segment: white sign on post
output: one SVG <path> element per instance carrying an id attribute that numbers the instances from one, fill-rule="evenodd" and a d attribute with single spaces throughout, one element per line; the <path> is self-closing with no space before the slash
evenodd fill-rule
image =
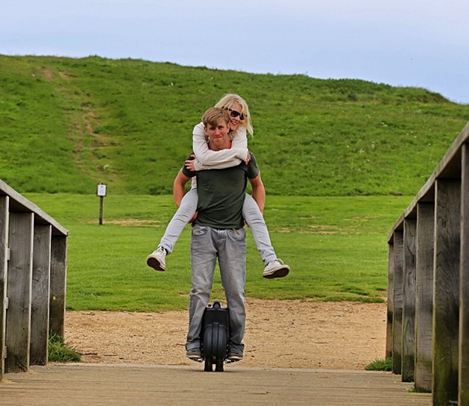
<path id="1" fill-rule="evenodd" d="M 98 183 L 97 194 L 98 196 L 102 197 L 106 196 L 107 190 L 107 186 L 106 184 L 100 183 L 99 185 Z"/>

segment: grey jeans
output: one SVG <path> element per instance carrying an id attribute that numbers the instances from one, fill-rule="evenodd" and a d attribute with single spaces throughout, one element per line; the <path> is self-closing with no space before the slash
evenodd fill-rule
<path id="1" fill-rule="evenodd" d="M 246 255 L 246 234 L 245 229 L 216 229 L 205 226 L 195 225 L 192 230 L 191 253 L 192 283 L 192 289 L 190 293 L 189 318 L 189 327 L 186 348 L 191 349 L 200 347 L 200 340 L 201 324 L 204 311 L 209 302 L 216 263 L 218 259 L 222 282 L 225 292 L 230 318 L 230 345 L 234 347 L 243 348 L 242 340 L 244 336 L 246 315 L 245 308 Z"/>
<path id="2" fill-rule="evenodd" d="M 276 254 L 271 242 L 267 226 L 257 204 L 250 194 L 246 194 L 243 206 L 243 217 L 250 228 L 257 248 L 265 265 L 276 259 Z M 198 198 L 197 189 L 192 189 L 184 196 L 178 209 L 168 225 L 163 236 L 160 241 L 159 246 L 165 248 L 168 253 L 173 252 L 174 247 L 184 228 L 193 216 L 196 210 L 198 202 Z"/>

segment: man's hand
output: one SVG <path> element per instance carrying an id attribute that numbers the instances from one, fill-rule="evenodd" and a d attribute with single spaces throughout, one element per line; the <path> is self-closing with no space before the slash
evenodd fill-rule
<path id="1" fill-rule="evenodd" d="M 245 164 L 248 165 L 251 160 L 251 158 L 252 158 L 250 153 L 248 150 L 247 159 L 245 160 Z"/>
<path id="2" fill-rule="evenodd" d="M 189 223 L 193 223 L 196 219 L 198 216 L 198 211 L 196 211 L 193 216 L 191 220 L 190 219 Z"/>

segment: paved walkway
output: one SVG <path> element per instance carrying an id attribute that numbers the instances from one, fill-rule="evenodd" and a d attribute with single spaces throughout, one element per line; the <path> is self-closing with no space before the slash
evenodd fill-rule
<path id="1" fill-rule="evenodd" d="M 73 406 L 88 405 L 163 406 L 172 405 L 183 406 L 240 405 L 244 406 L 261 405 L 277 406 L 281 405 L 360 406 L 401 406 L 412 405 L 431 406 L 431 395 L 408 392 L 412 384 L 401 383 L 399 376 L 384 372 L 290 369 L 243 368 L 242 364 L 226 367 L 224 372 L 204 372 L 202 363 L 190 367 L 168 366 L 82 364 L 52 364 L 42 367 L 32 367 L 30 373 L 6 374 L 4 382 L 0 382 L 0 405 L 30 406 Z"/>

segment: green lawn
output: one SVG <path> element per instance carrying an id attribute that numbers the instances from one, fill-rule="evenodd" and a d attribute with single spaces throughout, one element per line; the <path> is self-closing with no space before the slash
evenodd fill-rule
<path id="1" fill-rule="evenodd" d="M 278 256 L 291 266 L 292 271 L 287 278 L 268 280 L 262 278 L 263 265 L 251 236 L 248 232 L 247 295 L 254 298 L 275 299 L 292 299 L 382 301 L 385 297 L 387 286 L 387 235 L 394 222 L 410 201 L 410 197 L 294 197 L 268 196 L 265 216 Z M 167 258 L 167 272 L 157 272 L 146 266 L 145 258 L 155 247 L 175 209 L 171 196 L 107 196 L 104 201 L 104 225 L 98 225 L 99 198 L 93 195 L 45 194 L 25 195 L 70 231 L 68 257 L 67 308 L 77 310 L 100 309 L 105 310 L 152 311 L 187 308 L 190 285 L 190 257 L 189 252 L 190 226 L 187 226 L 172 255 Z M 219 276 L 214 281 L 213 296 L 224 299 Z"/>

